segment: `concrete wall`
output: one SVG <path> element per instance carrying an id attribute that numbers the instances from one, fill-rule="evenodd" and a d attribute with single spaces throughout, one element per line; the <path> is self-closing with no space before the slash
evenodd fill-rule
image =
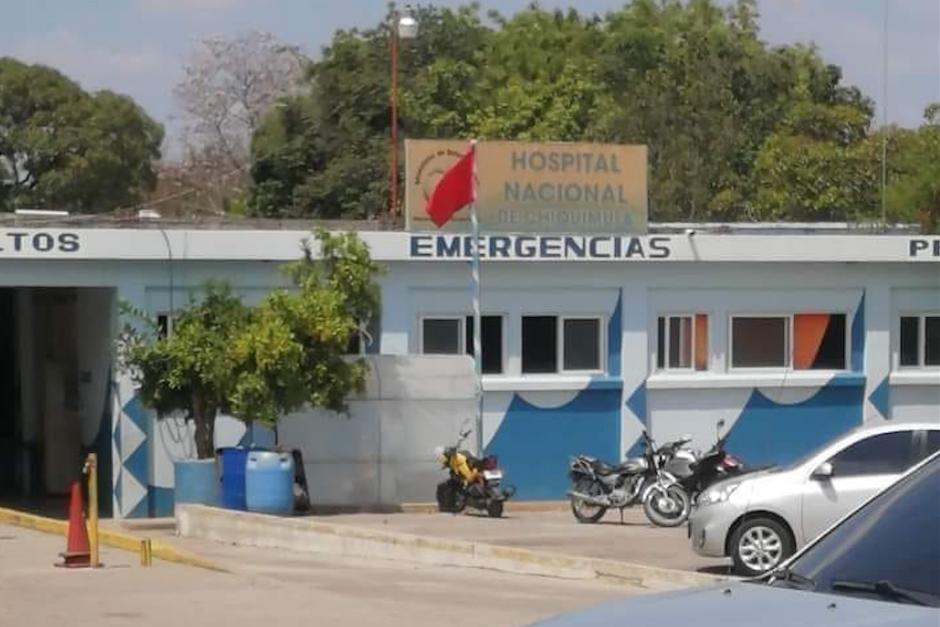
<path id="1" fill-rule="evenodd" d="M 312 502 L 322 505 L 380 505 L 434 500 L 435 485 L 445 476 L 433 453 L 434 448 L 455 443 L 463 424 L 473 428 L 476 409 L 475 383 L 472 360 L 466 357 L 432 356 L 377 356 L 368 358 L 371 369 L 365 392 L 350 399 L 347 416 L 324 411 L 312 411 L 290 415 L 281 420 L 278 430 L 279 443 L 286 448 L 302 450 Z M 472 432 L 465 442 L 466 447 L 473 449 L 476 435 Z"/>

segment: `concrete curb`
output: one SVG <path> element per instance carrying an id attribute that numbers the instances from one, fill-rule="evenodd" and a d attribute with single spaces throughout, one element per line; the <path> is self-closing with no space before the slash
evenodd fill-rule
<path id="1" fill-rule="evenodd" d="M 577 579 L 606 579 L 637 587 L 661 590 L 711 584 L 724 578 L 705 574 L 674 570 L 616 561 L 543 552 L 526 549 L 376 530 L 349 525 L 314 521 L 307 518 L 285 518 L 213 508 L 200 505 L 178 504 L 176 509 L 177 525 L 180 535 L 237 545 L 280 549 L 359 558 L 417 562 L 425 564 L 481 568 L 513 573 Z"/>
<path id="2" fill-rule="evenodd" d="M 11 525 L 66 537 L 68 530 L 68 522 L 5 508 L 0 508 L 0 522 Z M 151 540 L 152 556 L 163 561 L 220 572 L 229 572 L 228 570 L 199 556 L 185 552 L 158 540 Z M 141 542 L 144 538 L 106 528 L 99 527 L 99 544 L 134 553 L 139 553 Z"/>
<path id="3" fill-rule="evenodd" d="M 438 513 L 437 504 L 432 502 L 419 502 L 415 503 L 405 503 L 394 505 L 379 505 L 365 506 L 343 505 L 313 505 L 308 513 L 314 515 L 355 514 L 362 513 L 377 513 L 388 514 L 397 513 L 430 514 Z M 509 513 L 516 512 L 539 512 L 566 511 L 570 505 L 568 501 L 510 501 L 505 502 L 505 511 Z"/>

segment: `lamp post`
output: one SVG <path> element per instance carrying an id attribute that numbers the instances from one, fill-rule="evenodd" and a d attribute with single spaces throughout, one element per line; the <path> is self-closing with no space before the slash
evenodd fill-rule
<path id="1" fill-rule="evenodd" d="M 398 197 L 398 179 L 397 175 L 398 167 L 398 48 L 399 40 L 414 39 L 418 33 L 418 22 L 407 10 L 403 15 L 394 9 L 391 14 L 390 33 L 390 120 L 391 126 L 390 149 L 390 180 L 389 215 L 393 218 L 397 217 L 399 204 Z"/>

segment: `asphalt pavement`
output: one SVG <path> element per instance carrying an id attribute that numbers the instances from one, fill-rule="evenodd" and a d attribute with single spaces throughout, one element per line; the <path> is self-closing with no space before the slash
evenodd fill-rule
<path id="1" fill-rule="evenodd" d="M 329 558 L 275 550 L 234 547 L 210 542 L 178 539 L 180 548 L 193 551 L 231 568 L 234 573 L 221 573 L 155 561 L 152 568 L 140 567 L 136 555 L 104 547 L 102 553 L 103 569 L 65 570 L 52 566 L 65 543 L 61 537 L 0 524 L 0 625 L 93 627 L 104 625 L 228 627 L 306 623 L 324 625 L 430 625 L 442 623 L 456 626 L 521 625 L 568 610 L 639 592 L 623 585 L 594 580 L 570 580 L 499 573 L 476 569 L 422 566 L 415 564 Z"/>

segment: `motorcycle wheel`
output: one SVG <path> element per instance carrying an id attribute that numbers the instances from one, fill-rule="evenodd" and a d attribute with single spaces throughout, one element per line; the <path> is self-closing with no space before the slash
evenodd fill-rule
<path id="1" fill-rule="evenodd" d="M 691 503 L 688 495 L 680 486 L 672 485 L 664 490 L 651 490 L 643 503 L 644 512 L 649 520 L 655 525 L 663 527 L 673 527 L 681 525 L 688 519 L 691 509 Z"/>
<path id="2" fill-rule="evenodd" d="M 454 513 L 459 512 L 461 508 L 458 504 L 458 490 L 452 481 L 445 481 L 438 484 L 436 491 L 436 498 L 439 512 Z"/>
<path id="3" fill-rule="evenodd" d="M 494 518 L 501 518 L 503 514 L 504 502 L 500 500 L 490 500 L 487 504 L 486 509 L 488 516 Z"/>
<path id="4" fill-rule="evenodd" d="M 607 508 L 603 506 L 593 505 L 587 503 L 575 497 L 571 497 L 571 507 L 574 517 L 581 523 L 596 523 L 606 514 Z M 581 479 L 574 485 L 574 491 L 593 496 L 599 496 L 603 495 L 603 490 L 599 484 L 589 479 Z"/>

